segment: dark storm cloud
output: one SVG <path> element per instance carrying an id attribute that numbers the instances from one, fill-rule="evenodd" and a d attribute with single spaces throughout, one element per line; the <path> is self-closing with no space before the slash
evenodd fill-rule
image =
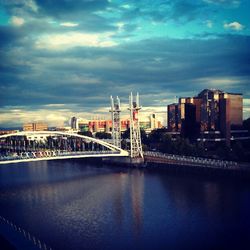
<path id="1" fill-rule="evenodd" d="M 42 13 L 45 13 L 46 15 L 58 17 L 64 17 L 69 15 L 72 16 L 76 14 L 77 12 L 81 12 L 83 16 L 86 12 L 91 12 L 105 9 L 108 5 L 110 3 L 106 0 L 77 0 L 79 1 L 71 0 L 53 0 L 55 1 L 47 0 L 36 0 L 36 2 Z"/>
<path id="2" fill-rule="evenodd" d="M 14 27 L 0 26 L 0 47 L 10 46 L 17 43 L 19 40 L 23 35 L 19 30 Z"/>
<path id="3" fill-rule="evenodd" d="M 250 36 L 222 36 L 215 39 L 158 39 L 146 40 L 108 48 L 93 48 L 79 47 L 64 51 L 50 51 L 42 49 L 30 50 L 28 46 L 16 52 L 17 58 L 11 57 L 6 66 L 1 72 L 1 92 L 6 94 L 1 97 L 3 105 L 42 105 L 56 103 L 77 104 L 92 107 L 107 106 L 109 94 L 119 95 L 125 100 L 130 91 L 140 91 L 144 96 L 157 95 L 162 98 L 167 98 L 171 95 L 185 95 L 189 93 L 195 94 L 204 88 L 215 87 L 228 91 L 243 92 L 249 88 L 249 81 L 250 67 L 248 62 L 250 57 Z M 144 105 L 156 105 L 156 101 L 150 98 L 142 100 Z"/>
<path id="4" fill-rule="evenodd" d="M 109 2 L 105 0 L 98 0 L 94 1 L 84 0 L 75 1 L 59 0 L 61 1 L 38 0 L 33 2 L 24 0 L 20 1 L 15 1 L 3 1 L 3 6 L 6 12 L 11 16 L 17 16 L 25 19 L 24 25 L 19 27 L 22 32 L 32 34 L 32 35 L 44 32 L 51 33 L 51 32 L 80 31 L 95 32 L 116 30 L 118 28 L 114 26 L 112 19 L 111 21 L 95 13 L 98 11 L 104 11 L 109 6 Z M 73 22 L 78 25 L 74 27 L 63 27 L 59 24 L 65 22 Z"/>
<path id="5" fill-rule="evenodd" d="M 31 1 L 21 0 L 2 0 L 1 3 L 6 9 L 9 13 L 14 14 L 23 12 L 29 13 L 34 15 L 38 15 L 38 13 L 41 15 L 57 17 L 59 18 L 65 16 L 72 16 L 78 12 L 85 13 L 92 12 L 105 9 L 110 3 L 106 0 L 76 0 L 78 1 L 72 0 L 35 0 Z"/>

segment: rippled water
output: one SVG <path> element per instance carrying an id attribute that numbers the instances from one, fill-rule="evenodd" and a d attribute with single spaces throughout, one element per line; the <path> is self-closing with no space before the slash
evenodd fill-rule
<path id="1" fill-rule="evenodd" d="M 245 181 L 224 180 L 193 176 L 175 175 L 160 171 L 143 170 L 94 165 L 90 165 L 81 160 L 70 160 L 66 161 L 50 161 L 5 165 L 0 166 L 0 214 L 40 238 L 54 249 L 168 249 L 243 249 L 250 249 L 250 185 Z"/>

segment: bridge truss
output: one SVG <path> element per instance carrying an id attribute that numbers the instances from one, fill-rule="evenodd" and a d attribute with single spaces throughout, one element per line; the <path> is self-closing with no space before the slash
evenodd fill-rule
<path id="1" fill-rule="evenodd" d="M 127 156 L 128 156 L 128 152 L 114 145 L 98 139 L 73 133 L 54 131 L 24 131 L 16 133 L 4 135 L 0 136 L 0 164 L 12 163 L 30 161 L 32 161 L 62 159 L 74 158 L 97 157 Z"/>

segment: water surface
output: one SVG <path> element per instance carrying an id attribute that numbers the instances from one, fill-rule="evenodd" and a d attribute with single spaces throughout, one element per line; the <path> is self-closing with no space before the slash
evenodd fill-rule
<path id="1" fill-rule="evenodd" d="M 170 174 L 163 171 L 157 171 L 133 169 L 97 165 L 87 163 L 83 160 L 65 160 L 63 161 L 47 161 L 4 165 L 0 166 L 0 214 L 33 234 L 55 249 L 65 250 L 72 249 L 216 249 L 250 249 L 250 185 L 245 181 L 192 176 Z"/>

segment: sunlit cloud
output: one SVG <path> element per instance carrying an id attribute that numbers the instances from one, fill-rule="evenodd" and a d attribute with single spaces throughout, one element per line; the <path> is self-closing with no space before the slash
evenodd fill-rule
<path id="1" fill-rule="evenodd" d="M 116 24 L 118 28 L 118 31 L 122 31 L 124 27 L 125 24 L 121 22 L 119 22 Z"/>
<path id="2" fill-rule="evenodd" d="M 67 105 L 65 104 L 47 104 L 43 106 L 48 107 L 54 107 L 52 108 L 57 107 L 64 107 Z"/>
<path id="3" fill-rule="evenodd" d="M 10 23 L 14 26 L 22 26 L 25 22 L 25 20 L 23 18 L 15 16 L 14 16 L 10 19 Z"/>
<path id="4" fill-rule="evenodd" d="M 121 5 L 121 7 L 125 9 L 130 9 L 131 7 L 131 5 L 127 4 Z"/>
<path id="5" fill-rule="evenodd" d="M 69 33 L 58 34 L 44 35 L 38 38 L 36 42 L 36 48 L 40 49 L 59 50 L 63 50 L 75 47 L 112 47 L 117 45 L 118 44 L 114 41 L 113 41 L 111 37 L 112 37 L 113 33 L 104 33 L 92 34 L 76 32 L 67 32 Z"/>
<path id="6" fill-rule="evenodd" d="M 79 25 L 78 23 L 66 22 L 62 22 L 64 23 L 60 23 L 60 26 L 69 27 L 75 27 Z"/>
<path id="7" fill-rule="evenodd" d="M 235 30 L 236 31 L 240 31 L 244 29 L 244 26 L 238 22 L 234 21 L 236 22 L 226 23 L 224 24 L 224 28 L 227 29 Z"/>
<path id="8" fill-rule="evenodd" d="M 36 3 L 32 0 L 26 0 L 25 3 L 26 6 L 33 11 L 36 12 L 38 11 L 38 7 Z"/>
<path id="9" fill-rule="evenodd" d="M 227 87 L 227 88 L 234 85 L 238 85 L 240 83 L 245 83 L 249 80 L 242 78 L 236 77 L 232 77 L 227 76 L 223 77 L 209 77 L 199 78 L 193 81 L 196 82 L 202 82 L 208 86 L 212 87 L 216 87 L 215 88 L 219 86 L 219 87 L 224 88 L 222 87 Z"/>
<path id="10" fill-rule="evenodd" d="M 231 5 L 235 7 L 238 7 L 240 5 L 241 1 L 239 0 L 204 0 L 202 1 L 210 4 L 212 4 L 221 5 L 219 4 L 225 5 L 229 5 L 229 6 Z"/>
<path id="11" fill-rule="evenodd" d="M 213 22 L 210 20 L 206 20 L 206 25 L 208 28 L 212 28 L 213 26 Z"/>

